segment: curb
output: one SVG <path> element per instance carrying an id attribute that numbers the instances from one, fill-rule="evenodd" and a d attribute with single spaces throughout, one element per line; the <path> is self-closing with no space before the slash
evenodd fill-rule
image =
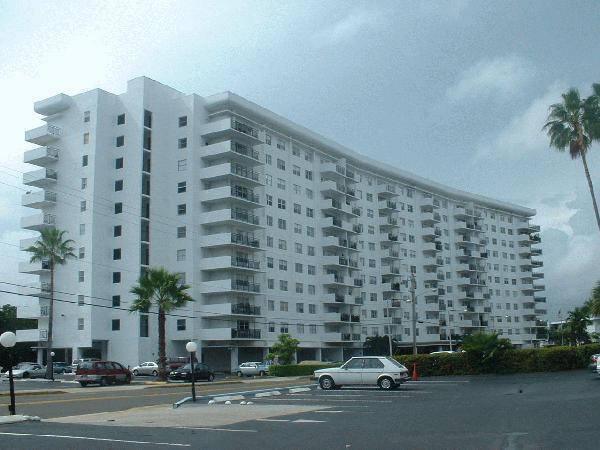
<path id="1" fill-rule="evenodd" d="M 25 422 L 38 422 L 41 420 L 39 416 L 17 415 L 12 415 L 8 416 L 0 416 L 0 425 L 5 424 L 11 424 Z"/>
<path id="2" fill-rule="evenodd" d="M 25 396 L 45 395 L 62 394 L 66 394 L 69 392 L 62 390 L 56 389 L 54 390 L 39 390 L 19 391 L 15 391 L 15 396 Z M 10 396 L 10 392 L 0 392 L 0 397 Z"/>

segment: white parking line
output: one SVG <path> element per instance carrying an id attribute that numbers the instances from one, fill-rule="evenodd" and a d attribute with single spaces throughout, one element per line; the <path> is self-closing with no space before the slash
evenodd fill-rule
<path id="1" fill-rule="evenodd" d="M 417 381 L 408 381 L 406 382 L 412 384 L 433 383 L 469 383 L 472 381 L 468 380 L 421 380 Z"/>
<path id="2" fill-rule="evenodd" d="M 241 432 L 256 433 L 257 431 L 258 430 L 246 429 L 229 429 L 225 428 L 205 427 L 192 427 L 181 426 L 175 428 L 182 429 L 200 430 L 207 431 L 214 431 L 235 432 Z"/>
<path id="3" fill-rule="evenodd" d="M 336 410 L 318 410 L 316 411 L 312 411 L 315 413 L 343 413 L 348 411 Z"/>
<path id="4" fill-rule="evenodd" d="M 291 423 L 325 423 L 326 421 L 315 420 L 307 419 L 298 419 L 296 420 L 295 420 Z"/>
<path id="5" fill-rule="evenodd" d="M 119 439 L 99 438 L 83 436 L 60 435 L 44 434 L 22 433 L 4 432 L 0 432 L 0 435 L 15 436 L 25 436 L 38 437 L 57 438 L 77 440 L 86 440 L 108 442 L 115 442 L 135 444 L 158 445 L 170 446 L 187 447 L 191 447 L 191 444 L 181 444 L 177 443 L 157 442 L 146 441 L 126 440 Z"/>
<path id="6" fill-rule="evenodd" d="M 256 421 L 267 422 L 288 422 L 291 420 L 289 419 L 273 419 L 264 418 L 260 419 L 256 419 Z"/>
<path id="7" fill-rule="evenodd" d="M 330 401 L 337 402 L 355 402 L 384 403 L 392 403 L 392 400 L 373 400 L 351 399 L 333 399 Z M 314 398 L 256 398 L 256 400 L 281 401 L 319 401 Z M 409 395 L 404 397 L 410 397 Z"/>

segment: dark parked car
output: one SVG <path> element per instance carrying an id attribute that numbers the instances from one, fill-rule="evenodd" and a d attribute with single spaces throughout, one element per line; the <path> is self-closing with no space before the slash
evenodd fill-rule
<path id="1" fill-rule="evenodd" d="M 53 362 L 53 371 L 55 374 L 59 374 L 72 373 L 72 369 L 71 365 L 70 365 L 65 362 Z"/>
<path id="2" fill-rule="evenodd" d="M 99 384 L 103 386 L 122 383 L 129 384 L 132 378 L 132 374 L 129 369 L 116 362 L 108 361 L 81 362 L 77 367 L 75 380 L 79 382 L 82 387 L 84 387 L 91 383 Z"/>
<path id="3" fill-rule="evenodd" d="M 198 363 L 194 365 L 194 380 L 206 380 L 210 382 L 214 381 L 214 374 L 206 364 Z M 191 381 L 191 364 L 187 364 L 175 370 L 170 372 L 168 378 L 173 381 L 176 380 Z"/>

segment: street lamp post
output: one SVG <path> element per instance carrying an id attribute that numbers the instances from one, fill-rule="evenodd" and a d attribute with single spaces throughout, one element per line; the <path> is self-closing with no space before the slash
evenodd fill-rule
<path id="1" fill-rule="evenodd" d="M 13 363 L 13 354 L 12 349 L 16 343 L 16 335 L 12 332 L 8 331 L 1 334 L 0 337 L 0 345 L 8 349 L 9 357 L 9 366 L 8 370 L 9 376 L 10 401 L 9 410 L 10 415 L 16 415 L 15 395 L 14 388 L 14 383 L 12 367 Z"/>
<path id="2" fill-rule="evenodd" d="M 51 359 L 52 363 L 51 372 L 51 380 L 54 381 L 54 371 L 53 364 L 55 353 L 56 352 L 52 352 L 54 351 L 50 352 Z"/>
<path id="3" fill-rule="evenodd" d="M 192 393 L 192 402 L 196 402 L 195 379 L 194 361 L 195 357 L 195 353 L 197 350 L 197 345 L 194 341 L 189 341 L 186 345 L 186 349 L 190 354 L 191 373 Z"/>

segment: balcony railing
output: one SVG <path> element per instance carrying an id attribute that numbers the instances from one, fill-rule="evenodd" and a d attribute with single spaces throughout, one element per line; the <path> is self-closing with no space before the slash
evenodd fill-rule
<path id="1" fill-rule="evenodd" d="M 231 165 L 231 173 L 242 177 L 250 179 L 254 181 L 259 181 L 259 174 L 252 169 L 242 165 L 235 163 Z"/>
<path id="2" fill-rule="evenodd" d="M 231 243 L 249 246 L 257 248 L 259 247 L 259 240 L 255 238 L 253 234 L 237 233 L 231 233 Z"/>
<path id="3" fill-rule="evenodd" d="M 231 195 L 237 198 L 243 199 L 255 203 L 259 203 L 259 196 L 253 193 L 253 191 L 245 189 L 239 186 L 231 186 Z"/>
<path id="4" fill-rule="evenodd" d="M 233 279 L 235 280 L 231 280 L 231 284 L 232 290 L 237 290 L 242 291 L 253 292 L 257 293 L 260 292 L 260 284 L 255 283 L 247 280 Z"/>
<path id="5" fill-rule="evenodd" d="M 241 221 L 256 225 L 260 224 L 259 223 L 259 217 L 255 215 L 251 214 L 244 210 L 237 209 L 233 209 L 232 211 L 231 209 L 231 217 L 232 219 Z"/>
<path id="6" fill-rule="evenodd" d="M 255 315 L 259 315 L 261 314 L 261 310 L 260 306 L 255 306 L 247 304 L 232 304 L 231 306 L 231 310 L 232 314 Z"/>
<path id="7" fill-rule="evenodd" d="M 238 338 L 251 339 L 260 339 L 261 337 L 261 330 L 257 329 L 236 329 L 232 328 L 231 331 L 231 337 L 234 339 Z"/>
<path id="8" fill-rule="evenodd" d="M 255 138 L 258 138 L 258 130 L 252 127 L 233 118 L 232 119 L 232 128 L 242 133 L 246 134 Z"/>
<path id="9" fill-rule="evenodd" d="M 232 256 L 231 261 L 232 266 L 237 267 L 246 268 L 255 270 L 259 270 L 260 268 L 260 261 L 251 259 L 234 256 Z"/>
<path id="10" fill-rule="evenodd" d="M 250 147 L 236 142 L 232 142 L 231 147 L 232 151 L 233 151 L 244 156 L 245 156 L 249 157 L 258 161 L 259 159 L 259 153 Z"/>

